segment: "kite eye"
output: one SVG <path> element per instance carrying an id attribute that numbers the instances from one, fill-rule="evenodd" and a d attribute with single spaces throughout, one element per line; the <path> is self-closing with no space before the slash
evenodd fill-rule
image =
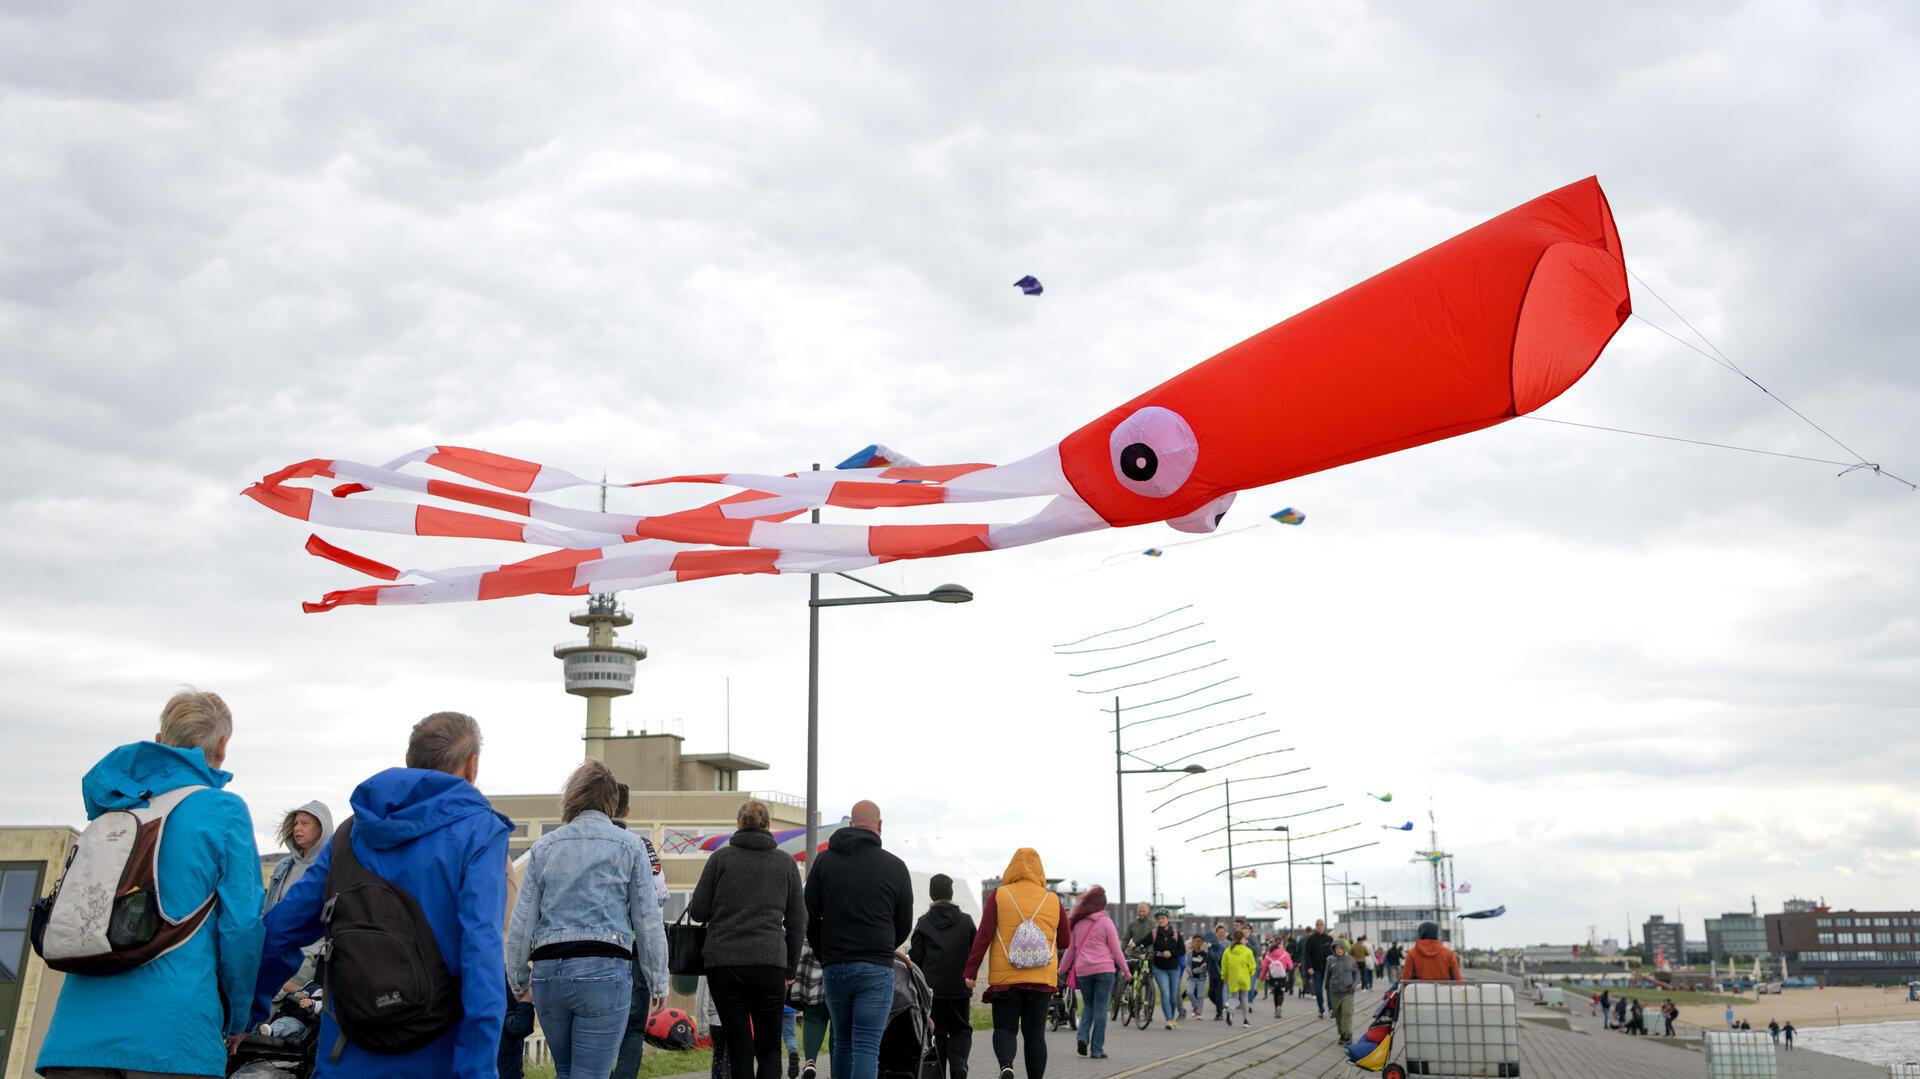
<path id="1" fill-rule="evenodd" d="M 1114 471 L 1122 486 L 1136 494 L 1153 498 L 1168 497 L 1181 489 L 1191 475 L 1197 462 L 1198 444 L 1191 427 L 1178 413 L 1159 406 L 1150 406 L 1139 410 L 1119 423 L 1110 436 L 1110 450 Z"/>

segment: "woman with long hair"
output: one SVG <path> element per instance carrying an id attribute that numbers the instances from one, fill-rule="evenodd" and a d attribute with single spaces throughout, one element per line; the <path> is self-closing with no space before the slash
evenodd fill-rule
<path id="1" fill-rule="evenodd" d="M 536 1012 L 554 1062 L 556 1079 L 608 1079 L 624 1037 L 636 958 L 658 1003 L 667 985 L 665 930 L 655 893 L 650 859 L 636 834 L 612 823 L 619 801 L 618 783 L 604 763 L 589 759 L 571 774 L 562 796 L 563 826 L 541 836 L 533 845 L 512 915 L 507 942 L 507 973 L 510 991 L 517 997 L 531 984 Z"/>
<path id="2" fill-rule="evenodd" d="M 1105 1059 L 1104 1043 L 1111 997 L 1117 982 L 1131 973 L 1117 930 L 1106 911 L 1108 898 L 1101 885 L 1092 885 L 1079 899 L 1069 917 L 1070 944 L 1059 965 L 1070 986 L 1077 986 L 1085 998 L 1086 1008 L 1079 1033 L 1078 1053 L 1097 1059 Z"/>

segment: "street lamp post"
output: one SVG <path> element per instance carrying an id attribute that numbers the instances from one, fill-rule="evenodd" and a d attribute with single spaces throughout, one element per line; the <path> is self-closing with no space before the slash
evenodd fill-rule
<path id="1" fill-rule="evenodd" d="M 819 784 L 819 719 L 818 715 L 820 634 L 819 613 L 822 608 L 831 607 L 926 601 L 948 604 L 967 603 L 974 598 L 970 590 L 956 584 L 943 584 L 925 594 L 901 594 L 845 573 L 835 574 L 866 587 L 881 595 L 826 598 L 820 597 L 820 574 L 810 574 L 809 619 L 809 674 L 808 689 L 805 866 L 809 873 L 818 848 Z M 819 510 L 813 510 L 810 518 L 813 523 L 819 523 Z"/>
<path id="2" fill-rule="evenodd" d="M 1288 897 L 1289 925 L 1297 925 L 1297 908 L 1295 907 L 1293 881 L 1293 861 L 1291 851 L 1291 839 L 1290 826 L 1280 825 L 1273 829 L 1285 834 L 1288 881 Z"/>
<path id="3" fill-rule="evenodd" d="M 1117 907 L 1124 912 L 1126 908 L 1126 883 L 1124 825 L 1124 789 L 1123 776 L 1130 774 L 1201 774 L 1207 771 L 1204 766 L 1193 764 L 1178 768 L 1150 768 L 1130 769 L 1124 768 L 1124 752 L 1121 741 L 1121 721 L 1122 707 L 1117 696 L 1114 702 L 1116 777 L 1116 808 L 1118 856 Z"/>

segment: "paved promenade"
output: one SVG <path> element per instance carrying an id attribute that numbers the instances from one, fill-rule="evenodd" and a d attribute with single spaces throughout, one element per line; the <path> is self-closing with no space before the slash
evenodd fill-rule
<path id="1" fill-rule="evenodd" d="M 1287 998 L 1284 1019 L 1272 1019 L 1270 1001 L 1257 1002 L 1252 1027 L 1203 1020 L 1182 1022 L 1177 1031 L 1109 1027 L 1106 1061 L 1077 1056 L 1073 1031 L 1063 1030 L 1049 1035 L 1049 1079 L 1231 1079 L 1362 1077 L 1368 1075 L 1348 1063 L 1330 1019 L 1316 1019 L 1311 999 Z M 1584 1014 L 1535 1006 L 1523 997 L 1519 1008 L 1522 1079 L 1703 1079 L 1707 1069 L 1696 1038 L 1632 1037 L 1605 1029 Z M 1779 1054 L 1781 1079 L 1885 1079 L 1886 1070 L 1806 1050 Z M 970 1057 L 971 1079 L 999 1079 L 988 1031 L 977 1032 Z M 1380 999 L 1377 991 L 1356 998 L 1355 1026 L 1363 1025 Z M 1024 1067 L 1016 1060 L 1016 1076 L 1025 1079 Z M 1470 972 L 1487 980 L 1509 980 Z"/>

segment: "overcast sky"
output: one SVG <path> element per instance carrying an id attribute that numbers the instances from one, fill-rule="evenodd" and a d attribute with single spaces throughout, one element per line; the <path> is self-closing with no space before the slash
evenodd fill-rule
<path id="1" fill-rule="evenodd" d="M 1905 4 L 1373 5 L 1172 6 L 1115 17 L 1107 5 L 974 5 L 959 15 L 891 4 L 685 5 L 14 5 L 0 15 L 0 441 L 10 465 L 0 537 L 0 823 L 81 822 L 77 777 L 111 745 L 151 734 L 160 702 L 184 681 L 224 693 L 238 715 L 230 765 L 264 835 L 285 808 L 319 795 L 341 815 L 354 782 L 398 760 L 409 724 L 432 709 L 470 710 L 487 730 L 480 785 L 491 794 L 555 790 L 579 754 L 583 704 L 564 694 L 551 646 L 574 635 L 568 598 L 301 615 L 298 602 L 358 581 L 300 552 L 306 530 L 235 495 L 267 470 L 316 455 L 378 462 L 424 444 L 464 444 L 630 480 L 685 471 L 791 471 L 880 440 L 926 462 L 1018 460 L 1174 373 L 1377 270 L 1540 193 L 1596 173 L 1610 196 L 1631 267 L 1758 380 L 1888 470 L 1920 473 L 1913 176 L 1920 173 L 1920 20 Z M 1227 527 L 1289 504 L 1309 517 L 1085 573 L 1110 554 L 1181 538 L 1162 526 L 878 571 L 890 587 L 966 583 L 979 601 L 825 612 L 822 783 L 829 818 L 860 796 L 884 805 L 889 843 L 922 867 L 977 877 L 1031 844 L 1054 875 L 1115 885 L 1111 729 L 1051 645 L 1191 602 L 1286 746 L 1380 844 L 1335 866 L 1390 902 L 1424 894 L 1412 838 L 1376 829 L 1434 809 L 1473 898 L 1510 910 L 1472 935 L 1494 945 L 1623 934 L 1654 910 L 1687 918 L 1822 894 L 1839 906 L 1912 908 L 1920 860 L 1920 584 L 1913 559 L 1920 498 L 1891 481 L 1820 465 L 1519 421 L 1243 496 Z M 695 751 L 721 748 L 729 677 L 734 750 L 773 762 L 754 787 L 803 790 L 806 581 L 756 577 L 636 592 L 632 637 L 653 651 L 616 727 L 679 718 Z M 1542 415 L 1826 458 L 1847 455 L 1738 378 L 1634 319 L 1592 372 Z M 1132 894 L 1154 845 L 1167 898 L 1224 910 L 1223 863 L 1154 813 L 1141 776 L 1127 781 Z M 406 566 L 493 561 L 503 552 L 353 535 L 349 545 Z M 1282 873 L 1241 885 L 1239 905 L 1286 898 Z M 1636 286 L 1637 311 L 1684 336 L 1680 322 Z M 1318 914 L 1318 877 L 1301 873 L 1299 909 Z M 1048 287 L 1035 299 L 1008 286 L 1029 272 Z"/>

